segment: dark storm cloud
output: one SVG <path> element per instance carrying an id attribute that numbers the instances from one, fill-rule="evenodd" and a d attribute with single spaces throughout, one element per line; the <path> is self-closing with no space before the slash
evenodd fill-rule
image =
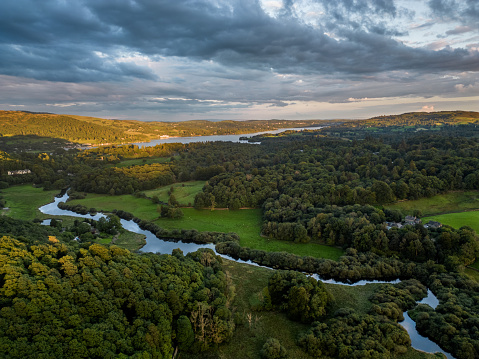
<path id="1" fill-rule="evenodd" d="M 75 46 L 67 44 L 29 46 L 29 45 L 2 45 L 0 47 L 0 69 L 3 74 L 55 81 L 75 82 L 94 81 L 120 80 L 124 77 L 129 77 L 150 79 L 154 79 L 155 77 L 148 68 L 138 66 L 133 63 L 112 61 L 114 60 L 99 57 L 89 49 L 82 46 Z"/>
<path id="2" fill-rule="evenodd" d="M 448 49 L 436 51 L 408 47 L 390 37 L 401 33 L 389 27 L 385 18 L 394 18 L 399 10 L 392 0 L 359 0 L 321 1 L 329 20 L 317 26 L 308 25 L 296 17 L 292 0 L 288 0 L 277 18 L 265 14 L 258 1 L 250 0 L 213 1 L 199 0 L 168 1 L 164 0 L 83 0 L 69 1 L 3 0 L 0 5 L 3 20 L 0 24 L 0 73 L 10 75 L 60 81 L 102 81 L 133 77 L 154 79 L 154 74 L 146 67 L 141 67 L 131 62 L 118 62 L 118 57 L 125 53 L 139 53 L 153 58 L 173 56 L 199 60 L 212 60 L 224 65 L 264 70 L 272 68 L 279 73 L 318 74 L 335 73 L 347 75 L 374 73 L 382 71 L 403 70 L 418 71 L 479 70 L 479 57 L 477 53 Z M 433 0 L 430 6 L 437 12 L 447 11 L 455 1 Z M 467 1 L 470 10 L 477 10 L 474 1 Z M 331 31 L 337 36 L 331 37 L 325 34 Z"/>

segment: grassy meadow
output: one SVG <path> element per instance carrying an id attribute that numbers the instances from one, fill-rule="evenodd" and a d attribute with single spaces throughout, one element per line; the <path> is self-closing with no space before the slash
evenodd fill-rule
<path id="1" fill-rule="evenodd" d="M 423 213 L 422 220 L 423 223 L 433 220 L 457 228 L 464 226 L 469 226 L 479 233 L 479 191 L 456 191 L 434 196 L 433 197 L 399 202 L 386 206 L 389 209 L 396 209 L 401 211 L 405 214 L 412 214 L 414 210 L 419 210 Z"/>
<path id="2" fill-rule="evenodd" d="M 131 251 L 136 251 L 146 244 L 145 236 L 144 235 L 128 231 L 125 231 L 117 237 L 112 239 L 110 237 L 107 244 L 113 244 L 123 248 L 125 248 Z"/>
<path id="3" fill-rule="evenodd" d="M 466 268 L 464 272 L 469 278 L 479 282 L 479 263 L 477 262 L 475 263 L 474 264 L 470 266 L 476 269 Z"/>
<path id="4" fill-rule="evenodd" d="M 37 188 L 30 185 L 22 185 L 18 186 L 14 186 L 1 190 L 1 195 L 6 199 L 6 206 L 10 209 L 6 210 L 1 210 L 2 214 L 19 219 L 28 220 L 32 220 L 36 218 L 43 218 L 43 214 L 37 209 L 40 207 L 53 201 L 54 197 L 60 192 L 57 190 L 45 191 L 41 188 Z"/>
<path id="5" fill-rule="evenodd" d="M 427 223 L 430 220 L 437 221 L 443 224 L 445 224 L 457 229 L 463 226 L 469 226 L 473 229 L 479 234 L 479 211 L 471 211 L 469 212 L 451 213 L 445 214 L 426 217 L 422 218 L 423 223 Z"/>
<path id="6" fill-rule="evenodd" d="M 194 229 L 201 231 L 236 232 L 241 238 L 240 242 L 242 246 L 269 251 L 285 251 L 302 256 L 311 256 L 336 260 L 344 253 L 342 249 L 314 243 L 298 244 L 276 240 L 271 240 L 260 236 L 262 222 L 261 209 L 244 209 L 235 211 L 225 210 L 198 210 L 191 208 L 182 208 L 185 217 L 178 219 L 159 218 L 156 205 L 149 200 L 128 195 L 115 196 L 92 194 L 88 194 L 85 199 L 69 201 L 70 204 L 81 204 L 89 208 L 93 207 L 98 210 L 109 211 L 116 209 L 122 209 L 131 213 L 140 218 L 151 221 L 166 229 Z"/>
<path id="7" fill-rule="evenodd" d="M 268 269 L 232 262 L 224 259 L 224 269 L 236 288 L 236 296 L 233 303 L 234 309 L 239 320 L 235 331 L 234 340 L 219 347 L 219 357 L 226 359 L 236 359 L 241 352 L 241 358 L 260 358 L 260 350 L 269 337 L 277 338 L 288 351 L 290 358 L 313 358 L 296 345 L 297 337 L 303 332 L 307 330 L 310 326 L 289 320 L 285 314 L 271 311 L 257 311 L 255 307 L 259 303 L 263 288 L 267 286 L 267 282 L 273 271 Z"/>

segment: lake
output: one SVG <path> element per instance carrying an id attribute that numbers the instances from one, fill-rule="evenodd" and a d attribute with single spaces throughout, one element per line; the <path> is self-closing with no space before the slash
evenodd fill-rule
<path id="1" fill-rule="evenodd" d="M 249 137 L 253 137 L 257 135 L 265 134 L 269 133 L 272 134 L 276 134 L 287 131 L 319 130 L 325 126 L 317 126 L 315 127 L 309 127 L 287 128 L 280 129 L 246 134 L 224 135 L 197 136 L 189 137 L 172 137 L 156 139 L 149 142 L 144 142 L 132 143 L 135 145 L 147 147 L 155 146 L 159 144 L 170 143 L 184 143 L 203 142 L 207 142 L 222 141 L 227 142 L 250 143 L 246 140 L 240 140 L 240 138 Z"/>

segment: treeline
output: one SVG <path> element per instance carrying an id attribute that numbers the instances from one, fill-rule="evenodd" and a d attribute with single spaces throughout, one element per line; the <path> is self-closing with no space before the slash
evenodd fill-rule
<path id="1" fill-rule="evenodd" d="M 255 198 L 249 194 L 259 188 L 269 188 L 269 195 L 286 194 L 313 205 L 383 204 L 399 199 L 415 199 L 434 195 L 449 190 L 478 188 L 477 175 L 479 148 L 475 139 L 452 138 L 439 136 L 416 136 L 410 139 L 392 144 L 386 144 L 376 139 L 353 142 L 323 138 L 300 141 L 282 139 L 276 140 L 262 148 L 263 154 L 260 158 L 253 156 L 245 162 L 242 171 L 232 171 L 225 167 L 226 173 L 211 179 L 205 191 L 213 194 L 217 203 L 228 206 L 228 199 L 225 193 L 229 188 L 229 195 L 241 199 L 241 194 L 247 195 L 245 201 L 251 204 L 261 205 L 264 197 Z M 283 147 L 278 150 L 278 145 Z"/>
<path id="2" fill-rule="evenodd" d="M 398 325 L 392 322 L 374 315 L 364 314 L 358 314 L 349 308 L 345 308 L 335 313 L 335 317 L 325 322 L 315 322 L 307 333 L 300 338 L 299 343 L 311 356 L 318 358 L 322 357 L 341 358 L 394 358 L 398 354 L 405 353 L 410 345 L 410 339 L 408 333 Z"/>
<path id="3" fill-rule="evenodd" d="M 164 144 L 160 144 L 153 146 L 124 145 L 102 146 L 86 150 L 81 152 L 80 156 L 86 158 L 92 158 L 101 159 L 106 157 L 119 160 L 124 159 L 138 158 L 157 157 L 167 157 L 186 151 L 188 146 L 187 144 L 175 143 L 166 143 Z"/>
<path id="4" fill-rule="evenodd" d="M 51 153 L 56 152 L 66 152 L 67 150 L 79 148 L 80 145 L 64 139 L 48 137 L 44 137 L 36 135 L 18 135 L 16 136 L 0 137 L 0 150 L 11 153 L 32 152 L 36 153 L 41 152 Z"/>
<path id="5" fill-rule="evenodd" d="M 365 120 L 353 121 L 346 121 L 341 124 L 320 130 L 322 134 L 334 137 L 353 139 L 362 139 L 372 136 L 380 136 L 390 141 L 396 141 L 398 137 L 407 138 L 416 136 L 420 132 L 427 132 L 447 136 L 472 137 L 479 137 L 479 112 L 453 111 L 444 111 L 428 113 L 419 112 L 388 116 L 381 116 Z"/>
<path id="6" fill-rule="evenodd" d="M 360 280 L 367 279 L 371 280 L 378 279 L 386 280 L 405 279 L 416 277 L 423 279 L 427 277 L 430 271 L 445 271 L 444 266 L 435 264 L 432 260 L 423 264 L 379 256 L 373 253 L 359 253 L 354 249 L 348 249 L 345 254 L 337 261 L 322 258 L 318 258 L 307 256 L 303 257 L 286 252 L 270 252 L 242 247 L 238 243 L 232 242 L 225 242 L 216 244 L 216 249 L 217 253 L 225 254 L 233 258 L 247 261 L 250 260 L 257 264 L 277 269 L 294 270 L 306 273 L 317 274 L 322 278 L 354 283 Z"/>
<path id="7" fill-rule="evenodd" d="M 447 124 L 452 125 L 460 123 L 465 123 L 469 122 L 474 123 L 479 121 L 479 113 L 470 111 L 442 111 L 438 112 L 418 112 L 406 113 L 399 115 L 380 116 L 365 120 L 360 122 L 362 126 L 372 125 L 389 126 L 396 126 L 433 125 L 442 125 Z"/>
<path id="8" fill-rule="evenodd" d="M 171 358 L 175 351 L 199 353 L 231 338 L 234 328 L 230 306 L 233 291 L 221 269 L 221 259 L 207 249 L 183 256 L 178 249 L 173 255 L 135 254 L 115 246 L 107 247 L 97 244 L 86 247 L 69 247 L 52 237 L 46 242 L 39 241 L 29 244 L 11 237 L 2 237 L 0 241 L 0 266 L 1 270 L 0 293 L 0 356 L 11 358 L 65 357 L 80 358 Z"/>
<path id="9" fill-rule="evenodd" d="M 63 241 L 67 242 L 74 238 L 72 234 L 63 232 L 55 227 L 39 225 L 30 221 L 21 220 L 2 215 L 0 218 L 0 236 L 10 236 L 21 239 L 24 243 L 31 244 L 35 242 L 40 238 L 46 239 L 50 236 L 53 236 Z"/>
<path id="10" fill-rule="evenodd" d="M 272 131 L 283 128 L 298 127 L 329 125 L 337 122 L 335 121 L 313 120 L 307 120 L 299 122 L 294 120 L 282 120 L 275 119 L 271 120 L 260 120 L 238 121 L 224 120 L 226 121 L 215 121 L 199 120 L 175 122 L 158 122 L 142 123 L 143 132 L 156 133 L 172 136 L 195 136 L 218 135 L 244 134 L 267 131 Z"/>
<path id="11" fill-rule="evenodd" d="M 10 153 L 4 155 L 0 157 L 0 181 L 10 185 L 29 183 L 45 187 L 47 189 L 62 189 L 68 185 L 74 173 L 90 170 L 96 164 L 88 165 L 84 165 L 76 160 L 76 150 L 70 153 L 61 149 L 50 153 L 43 152 L 39 153 L 32 152 Z M 17 171 L 20 170 L 27 170 L 26 173 L 15 174 L 8 174 L 9 171 Z"/>
<path id="12" fill-rule="evenodd" d="M 394 321 L 400 322 L 404 320 L 403 312 L 415 308 L 418 301 L 427 296 L 427 289 L 421 282 L 416 279 L 410 279 L 408 280 L 404 280 L 396 284 L 387 284 L 380 287 L 369 299 L 373 304 L 370 313 L 384 316 Z"/>

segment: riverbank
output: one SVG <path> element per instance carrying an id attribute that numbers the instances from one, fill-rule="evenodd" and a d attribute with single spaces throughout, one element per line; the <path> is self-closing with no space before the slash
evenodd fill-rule
<path id="1" fill-rule="evenodd" d="M 144 229 L 140 229 L 135 221 L 122 219 L 122 225 L 127 228 L 137 233 L 146 235 L 147 244 L 144 248 L 144 251 L 148 251 L 158 253 L 171 253 L 172 248 L 171 245 L 175 248 L 179 247 L 185 253 L 197 250 L 199 248 L 212 248 L 212 244 L 200 245 L 192 243 L 187 243 L 188 247 L 186 251 L 182 247 L 184 243 L 179 244 L 179 243 L 163 241 L 159 239 L 152 233 Z M 75 213 L 59 209 L 57 205 L 58 202 L 67 200 L 68 194 L 65 193 L 61 198 L 57 197 L 54 202 L 41 207 L 40 211 L 46 214 L 57 214 L 61 213 L 66 214 Z M 414 335 L 417 343 L 421 344 L 423 342 L 427 343 L 426 347 L 434 347 L 432 342 L 428 339 L 417 334 L 417 331 L 411 329 L 410 333 Z M 253 319 L 255 326 L 258 321 L 257 317 L 253 317 L 253 313 L 245 313 L 246 319 L 248 325 L 248 329 L 252 328 Z M 253 305 L 252 309 L 264 308 L 261 304 L 262 301 L 261 294 L 256 295 L 257 300 L 257 304 Z M 156 248 L 155 243 L 164 243 L 171 246 L 166 250 Z M 100 217 L 104 214 L 98 213 L 94 216 L 89 217 Z M 359 287 L 352 285 L 346 285 L 346 287 Z M 80 217 L 85 217 L 90 215 L 77 215 Z M 345 284 L 335 283 L 332 285 L 343 285 Z M 241 318 L 235 318 L 240 322 L 241 322 Z M 405 353 L 402 349 L 400 352 Z M 241 286 L 245 286 L 243 282 Z M 429 296 L 433 294 L 429 292 Z M 257 349 L 254 353 L 258 353 Z M 340 308 L 344 308 L 341 305 Z M 154 249 L 151 248 L 152 245 Z"/>

